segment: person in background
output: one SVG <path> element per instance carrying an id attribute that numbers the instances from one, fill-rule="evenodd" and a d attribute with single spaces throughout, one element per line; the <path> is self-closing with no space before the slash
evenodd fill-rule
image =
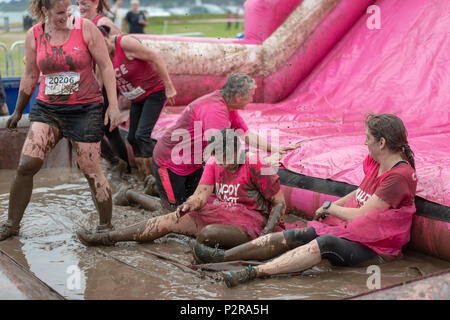
<path id="1" fill-rule="evenodd" d="M 122 32 L 114 23 L 111 19 L 107 17 L 107 12 L 110 10 L 109 5 L 107 0 L 76 0 L 76 3 L 79 9 L 81 17 L 91 20 L 96 26 L 101 25 L 107 25 L 111 30 L 111 34 L 118 34 Z"/>
<path id="2" fill-rule="evenodd" d="M 81 17 L 72 16 L 68 8 L 71 4 L 71 0 L 32 0 L 29 11 L 41 21 L 27 32 L 25 44 L 26 67 L 20 83 L 19 93 L 14 112 L 7 121 L 6 128 L 11 131 L 17 130 L 17 125 L 36 87 L 41 73 L 42 73 L 37 100 L 29 114 L 31 124 L 23 146 L 16 174 L 12 182 L 9 197 L 8 219 L 6 223 L 0 226 L 0 241 L 19 233 L 20 223 L 31 197 L 33 186 L 33 177 L 41 168 L 47 155 L 64 136 L 69 140 L 77 154 L 77 163 L 89 183 L 94 203 L 99 215 L 98 233 L 112 228 L 112 205 L 111 188 L 100 167 L 100 142 L 104 134 L 104 125 L 109 122 L 111 130 L 119 124 L 120 118 L 117 101 L 114 72 L 101 34 L 92 22 Z M 110 104 L 104 114 L 103 110 L 103 98 L 99 84 L 95 78 L 94 61 L 96 62 L 103 79 Z"/>
<path id="3" fill-rule="evenodd" d="M 145 34 L 144 29 L 148 24 L 147 18 L 145 12 L 139 9 L 139 0 L 131 0 L 131 10 L 127 12 L 124 21 L 127 27 L 123 28 L 124 33 L 128 28 L 128 33 L 133 34 Z"/>
<path id="4" fill-rule="evenodd" d="M 122 4 L 123 0 L 114 0 L 114 4 L 113 5 L 110 9 L 108 17 L 110 18 L 117 27 L 118 29 L 123 30 L 123 23 L 124 15 L 120 13 L 122 12 L 120 11 Z"/>
<path id="5" fill-rule="evenodd" d="M 306 228 L 292 229 L 270 234 L 228 250 L 215 250 L 199 243 L 193 243 L 194 256 L 198 262 L 218 262 L 240 260 L 272 260 L 254 267 L 250 266 L 242 270 L 226 272 L 223 275 L 226 285 L 230 287 L 261 277 L 286 273 L 301 272 L 318 264 L 323 259 L 327 259 L 335 266 L 357 266 L 363 264 L 375 264 L 401 256 L 402 247 L 409 242 L 413 216 L 416 210 L 414 201 L 417 184 L 414 155 L 407 141 L 407 132 L 401 119 L 392 114 L 370 115 L 366 119 L 366 144 L 369 153 L 363 163 L 364 177 L 358 189 L 332 203 L 327 201 L 316 211 L 313 221 L 309 221 Z"/>
<path id="6" fill-rule="evenodd" d="M 152 156 L 155 143 L 151 138 L 152 132 L 166 101 L 171 105 L 175 104 L 176 91 L 170 77 L 163 59 L 160 55 L 145 46 L 133 36 L 123 34 L 112 36 L 108 26 L 98 26 L 104 36 L 116 75 L 116 85 L 119 92 L 132 102 L 130 110 L 130 122 L 128 136 L 128 141 L 132 147 L 138 170 L 144 179 L 152 173 Z"/>

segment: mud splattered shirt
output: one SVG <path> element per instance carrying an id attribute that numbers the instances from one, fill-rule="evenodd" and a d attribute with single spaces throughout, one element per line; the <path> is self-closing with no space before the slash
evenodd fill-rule
<path id="1" fill-rule="evenodd" d="M 94 70 L 94 61 L 84 40 L 82 27 L 83 23 L 83 18 L 79 17 L 71 17 L 74 19 L 73 28 L 67 40 L 61 45 L 52 45 L 50 41 L 44 32 L 44 24 L 40 23 L 34 26 L 33 30 L 36 48 L 36 62 L 39 69 L 42 73 L 42 77 L 40 81 L 39 91 L 37 99 L 50 104 L 79 104 L 102 103 L 103 99 L 100 87 L 95 77 Z"/>
<path id="2" fill-rule="evenodd" d="M 231 205 L 238 204 L 244 205 L 247 209 L 259 211 L 265 214 L 270 213 L 271 205 L 269 199 L 279 192 L 280 188 L 279 177 L 271 166 L 265 163 L 254 154 L 249 154 L 249 156 L 236 172 L 230 172 L 217 163 L 215 157 L 211 156 L 205 166 L 203 174 L 199 184 L 214 185 L 215 189 L 216 201 L 225 202 Z"/>
<path id="3" fill-rule="evenodd" d="M 165 89 L 165 87 L 161 77 L 155 70 L 152 64 L 146 61 L 138 59 L 128 59 L 122 49 L 120 44 L 121 40 L 124 35 L 121 34 L 116 37 L 116 49 L 115 56 L 112 62 L 116 77 L 116 85 L 118 90 L 128 99 L 133 102 L 139 102 L 143 100 L 151 94 Z"/>

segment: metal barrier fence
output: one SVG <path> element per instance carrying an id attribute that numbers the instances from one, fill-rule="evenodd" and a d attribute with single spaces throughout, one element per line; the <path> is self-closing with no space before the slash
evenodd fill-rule
<path id="1" fill-rule="evenodd" d="M 0 47 L 3 48 L 3 54 L 0 53 L 0 61 L 4 61 L 5 69 L 0 68 L 0 70 L 5 70 L 5 73 L 1 72 L 2 76 L 13 76 L 17 75 L 18 76 L 23 74 L 24 68 L 23 60 L 25 53 L 24 41 L 15 41 L 11 46 L 9 50 L 6 44 L 0 41 Z"/>
<path id="2" fill-rule="evenodd" d="M 2 76 L 8 76 L 9 68 L 9 62 L 8 53 L 8 49 L 5 43 L 1 42 L 0 43 L 0 47 L 4 49 L 5 70 L 5 74 Z"/>
<path id="3" fill-rule="evenodd" d="M 22 74 L 24 70 L 24 66 L 23 59 L 25 55 L 25 41 L 15 41 L 11 46 L 10 52 L 11 58 L 11 75 L 20 75 Z M 14 51 L 17 47 L 18 52 L 16 56 L 14 55 Z M 17 58 L 17 73 L 16 71 L 15 66 L 15 61 Z"/>

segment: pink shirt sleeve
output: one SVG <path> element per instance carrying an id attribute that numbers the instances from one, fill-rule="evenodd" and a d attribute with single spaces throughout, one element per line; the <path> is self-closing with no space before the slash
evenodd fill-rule
<path id="1" fill-rule="evenodd" d="M 258 186 L 261 193 L 265 199 L 269 199 L 279 192 L 280 188 L 280 179 L 278 175 L 272 167 L 264 162 L 258 158 L 255 161 L 254 157 L 257 157 L 253 155 L 249 165 L 251 175 L 251 179 L 252 184 Z"/>
<path id="2" fill-rule="evenodd" d="M 199 184 L 210 185 L 215 185 L 215 167 L 216 165 L 214 156 L 211 156 L 205 165 L 204 168 Z"/>
<path id="3" fill-rule="evenodd" d="M 383 179 L 380 185 L 375 192 L 376 195 L 391 206 L 393 208 L 399 208 L 404 201 L 411 198 L 411 194 L 407 177 L 401 174 L 396 173 L 394 174 L 390 174 Z"/>

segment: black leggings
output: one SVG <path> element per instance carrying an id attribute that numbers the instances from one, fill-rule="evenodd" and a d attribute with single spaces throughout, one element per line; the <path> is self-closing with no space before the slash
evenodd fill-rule
<path id="1" fill-rule="evenodd" d="M 109 121 L 105 128 L 105 135 L 108 139 L 106 141 L 104 137 L 101 142 L 101 155 L 106 159 L 113 165 L 119 163 L 119 158 L 127 163 L 127 171 L 131 173 L 131 169 L 129 161 L 127 149 L 124 141 L 121 136 L 119 128 L 117 127 L 110 132 L 110 123 Z M 103 87 L 102 91 L 104 99 L 104 108 L 103 112 L 105 115 L 107 108 L 109 105 L 105 88 Z"/>
<path id="2" fill-rule="evenodd" d="M 141 157 L 145 158 L 152 157 L 153 150 L 156 144 L 155 140 L 151 139 L 151 134 L 156 123 L 163 108 L 166 97 L 165 96 L 165 89 L 151 94 L 144 100 L 140 102 L 134 102 L 131 104 L 130 115 L 130 122 L 128 140 L 132 147 L 133 151 L 135 157 Z"/>
<path id="3" fill-rule="evenodd" d="M 284 230 L 283 234 L 289 246 L 300 246 L 306 244 L 315 239 L 318 244 L 322 258 L 329 260 L 333 266 L 354 266 L 370 260 L 376 258 L 377 254 L 371 249 L 359 243 L 332 235 L 327 235 L 317 236 L 314 227 L 306 227 L 308 228 L 303 228 Z"/>

